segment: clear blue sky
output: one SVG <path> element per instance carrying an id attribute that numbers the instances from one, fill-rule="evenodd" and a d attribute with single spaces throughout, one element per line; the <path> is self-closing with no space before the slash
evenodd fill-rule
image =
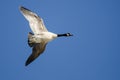
<path id="1" fill-rule="evenodd" d="M 120 80 L 120 0 L 1 0 L 0 3 L 0 30 L 1 39 L 0 40 L 0 76 L 0 80 Z M 44 19 L 45 24 L 48 30 L 57 33 L 63 33 L 70 32 L 74 34 L 74 37 L 64 38 L 60 38 L 56 39 L 48 44 L 45 52 L 38 58 L 32 63 L 29 66 L 25 67 L 24 64 L 26 60 L 31 53 L 31 48 L 27 44 L 27 34 L 31 31 L 29 27 L 28 23 L 19 10 L 19 6 L 21 5 L 26 7 L 30 9 L 35 12 Z"/>

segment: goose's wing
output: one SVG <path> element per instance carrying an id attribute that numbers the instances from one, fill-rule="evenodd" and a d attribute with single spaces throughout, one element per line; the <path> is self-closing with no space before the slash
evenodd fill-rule
<path id="1" fill-rule="evenodd" d="M 36 59 L 38 56 L 44 52 L 46 45 L 46 43 L 36 43 L 33 48 L 32 51 L 32 53 L 28 58 L 25 64 L 25 66 L 26 66 Z"/>
<path id="2" fill-rule="evenodd" d="M 45 26 L 43 21 L 42 18 L 40 18 L 37 14 L 26 8 L 21 6 L 20 9 L 20 10 L 25 18 L 29 21 L 29 23 L 30 27 L 34 34 L 39 34 L 39 33 L 44 31 L 48 31 Z"/>

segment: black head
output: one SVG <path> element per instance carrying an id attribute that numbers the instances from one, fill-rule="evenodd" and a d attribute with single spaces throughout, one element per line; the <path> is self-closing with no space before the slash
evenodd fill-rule
<path id="1" fill-rule="evenodd" d="M 72 36 L 74 35 L 70 33 L 66 33 L 66 36 Z"/>

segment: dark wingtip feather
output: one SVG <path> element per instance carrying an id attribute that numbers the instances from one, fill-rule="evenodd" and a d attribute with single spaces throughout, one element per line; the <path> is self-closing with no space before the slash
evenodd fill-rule
<path id="1" fill-rule="evenodd" d="M 38 56 L 35 54 L 31 54 L 28 58 L 26 62 L 25 61 L 25 66 L 29 65 L 29 64 L 35 60 Z"/>
<path id="2" fill-rule="evenodd" d="M 25 65 L 26 66 L 27 66 L 34 60 L 30 58 L 32 57 L 29 57 L 26 62 Z"/>
<path id="3" fill-rule="evenodd" d="M 31 62 L 26 61 L 25 66 L 28 66 L 30 63 Z"/>
<path id="4" fill-rule="evenodd" d="M 29 64 L 25 63 L 25 67 L 26 66 Z"/>
<path id="5" fill-rule="evenodd" d="M 22 6 L 20 6 L 19 8 L 22 12 L 23 10 L 32 11 Z"/>

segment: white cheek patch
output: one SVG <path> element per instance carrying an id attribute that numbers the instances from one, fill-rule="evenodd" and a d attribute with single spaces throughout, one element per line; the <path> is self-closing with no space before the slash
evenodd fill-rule
<path id="1" fill-rule="evenodd" d="M 69 34 L 66 35 L 69 36 Z"/>

